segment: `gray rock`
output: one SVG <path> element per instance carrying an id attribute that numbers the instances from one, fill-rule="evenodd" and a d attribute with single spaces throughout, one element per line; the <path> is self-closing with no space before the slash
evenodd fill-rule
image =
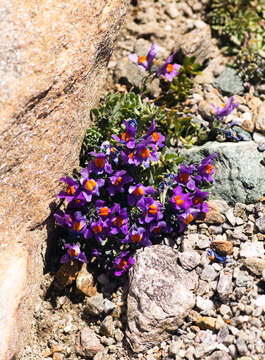
<path id="1" fill-rule="evenodd" d="M 233 209 L 231 207 L 226 213 L 226 215 L 225 213 L 227 219 L 233 227 L 234 225 L 235 227 L 236 221 L 236 219 L 233 213 Z"/>
<path id="2" fill-rule="evenodd" d="M 113 320 L 112 316 L 109 315 L 108 317 L 107 315 L 101 323 L 100 328 L 100 333 L 105 336 L 110 337 L 112 336 L 114 327 L 113 326 Z"/>
<path id="3" fill-rule="evenodd" d="M 195 268 L 200 262 L 200 255 L 195 251 L 184 251 L 183 253 L 179 253 L 179 260 L 181 264 L 182 267 L 187 270 L 191 270 Z"/>
<path id="4" fill-rule="evenodd" d="M 224 270 L 220 272 L 220 275 L 217 286 L 217 291 L 219 296 L 222 301 L 226 300 L 232 292 L 233 291 L 232 278 L 232 273 L 231 273 Z"/>
<path id="5" fill-rule="evenodd" d="M 192 308 L 195 304 L 195 296 L 191 290 L 197 286 L 198 282 L 198 277 L 195 271 L 187 272 L 177 264 L 177 254 L 169 247 L 161 245 L 156 245 L 151 247 L 147 247 L 143 250 L 137 251 L 135 264 L 130 270 L 129 274 L 130 282 L 130 287 L 127 302 L 127 324 L 126 337 L 133 351 L 140 352 L 152 347 L 169 337 L 169 332 L 177 329 Z"/>
<path id="6" fill-rule="evenodd" d="M 240 249 L 240 256 L 243 257 L 247 258 L 254 257 L 259 257 L 259 258 L 264 256 L 264 247 L 263 242 L 259 241 L 255 241 L 251 242 L 247 241 L 249 242 L 242 243 Z"/>
<path id="7" fill-rule="evenodd" d="M 94 332 L 87 326 L 81 330 L 80 337 L 81 354 L 82 353 L 88 357 L 92 357 L 96 355 L 96 354 L 104 349 L 103 345 L 102 345 Z"/>
<path id="8" fill-rule="evenodd" d="M 196 307 L 205 315 L 206 315 L 213 310 L 214 310 L 214 304 L 210 299 L 206 299 L 200 296 L 197 296 L 196 301 Z"/>
<path id="9" fill-rule="evenodd" d="M 246 355 L 248 353 L 248 349 L 246 343 L 244 339 L 240 337 L 238 337 L 236 341 L 236 346 L 238 351 L 240 355 Z"/>
<path id="10" fill-rule="evenodd" d="M 218 351 L 214 351 L 211 355 L 206 357 L 205 360 L 232 360 L 231 356 L 228 355 L 225 351 L 219 350 Z"/>
<path id="11" fill-rule="evenodd" d="M 256 226 L 259 232 L 263 233 L 264 235 L 265 233 L 265 216 L 261 216 L 263 217 L 259 217 L 256 221 Z"/>
<path id="12" fill-rule="evenodd" d="M 245 273 L 240 272 L 239 273 L 236 278 L 236 285 L 240 287 L 245 287 L 249 286 L 250 282 L 251 284 L 251 279 L 244 274 Z"/>
<path id="13" fill-rule="evenodd" d="M 104 311 L 104 301 L 103 296 L 101 293 L 94 296 L 86 298 L 86 306 L 85 308 L 88 313 L 94 316 L 98 316 L 100 314 Z"/>
<path id="14" fill-rule="evenodd" d="M 110 301 L 111 300 L 105 299 L 103 301 L 104 311 L 105 313 L 109 313 L 111 311 L 115 308 L 115 304 Z"/>
<path id="15" fill-rule="evenodd" d="M 229 335 L 229 331 L 228 327 L 224 325 L 225 326 L 222 326 L 217 335 L 217 341 L 221 343 L 223 343 L 228 335 Z"/>
<path id="16" fill-rule="evenodd" d="M 265 135 L 259 132 L 254 132 L 253 135 L 253 139 L 257 144 L 261 143 L 265 143 Z"/>
<path id="17" fill-rule="evenodd" d="M 124 333 L 119 329 L 115 329 L 114 332 L 114 336 L 117 342 L 121 342 L 122 341 L 124 337 Z"/>
<path id="18" fill-rule="evenodd" d="M 217 348 L 218 344 L 217 342 L 213 342 L 209 344 L 205 343 L 199 344 L 195 347 L 195 357 L 198 359 L 202 358 L 205 355 L 211 352 Z"/>
<path id="19" fill-rule="evenodd" d="M 265 141 L 261 142 L 259 142 L 258 145 L 258 151 L 263 152 L 265 151 Z"/>
<path id="20" fill-rule="evenodd" d="M 229 68 L 227 67 L 220 76 L 216 78 L 213 84 L 217 89 L 225 95 L 231 96 L 232 95 L 239 94 L 237 95 L 243 94 L 244 90 L 243 82 L 242 80 L 235 69 Z"/>
<path id="21" fill-rule="evenodd" d="M 212 281 L 216 279 L 218 275 L 218 274 L 214 269 L 212 265 L 210 265 L 206 264 L 204 267 L 202 272 L 200 276 L 200 279 L 205 280 Z"/>
<path id="22" fill-rule="evenodd" d="M 233 205 L 238 202 L 249 204 L 250 203 L 256 203 L 265 192 L 265 167 L 260 163 L 262 159 L 262 153 L 258 152 L 256 143 L 252 142 L 227 143 L 209 142 L 200 147 L 196 146 L 188 150 L 183 150 L 183 155 L 186 157 L 187 161 L 198 162 L 203 158 L 217 152 L 218 158 L 213 162 L 216 173 L 214 175 L 214 182 L 210 193 L 212 198 L 220 198 L 226 200 L 229 204 Z"/>
<path id="23" fill-rule="evenodd" d="M 140 67 L 133 63 L 129 61 L 130 60 L 126 58 L 118 61 L 114 72 L 114 76 L 117 82 L 118 81 L 123 81 L 132 85 L 136 87 L 141 87 L 143 79 L 145 75 L 145 74 L 141 69 Z"/>
<path id="24" fill-rule="evenodd" d="M 265 259 L 262 259 L 254 257 L 249 257 L 251 258 L 246 258 L 243 263 L 247 268 L 249 270 L 256 275 L 262 275 L 262 273 L 265 269 Z"/>
<path id="25" fill-rule="evenodd" d="M 206 60 L 211 56 L 211 34 L 210 27 L 207 25 L 200 29 L 195 29 L 182 36 L 178 51 L 181 57 L 187 57 L 196 56 L 196 63 L 202 63 Z"/>

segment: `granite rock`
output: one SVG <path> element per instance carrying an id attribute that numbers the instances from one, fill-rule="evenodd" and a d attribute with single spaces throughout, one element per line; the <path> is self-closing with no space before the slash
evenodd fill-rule
<path id="1" fill-rule="evenodd" d="M 128 323 L 126 333 L 127 340 L 134 352 L 141 352 L 160 343 L 164 340 L 169 337 L 169 332 L 177 329 L 194 305 L 196 299 L 192 290 L 197 286 L 198 281 L 198 277 L 195 271 L 188 272 L 179 266 L 177 260 L 177 255 L 171 248 L 161 245 L 156 245 L 151 247 L 147 247 L 143 250 L 137 251 L 135 264 L 130 270 L 129 274 L 130 282 L 130 287 L 127 302 L 127 315 Z"/>
<path id="2" fill-rule="evenodd" d="M 5 310 L 0 320 L 0 359 L 16 357 L 23 343 L 26 339 L 43 269 L 41 248 L 45 257 L 46 242 L 48 233 L 50 245 L 52 239 L 53 220 L 48 218 L 55 208 L 56 195 L 62 186 L 58 180 L 71 172 L 74 167 L 78 165 L 80 146 L 86 130 L 90 125 L 89 115 L 91 107 L 98 101 L 103 84 L 104 74 L 128 1 L 124 0 L 74 1 L 16 1 L 2 0 L 0 6 L 1 21 L 0 40 L 1 63 L 0 68 L 1 87 L 0 104 L 0 141 L 1 145 L 0 160 L 1 203 L 5 204 L 0 211 L 0 236 L 1 240 L 0 251 L 1 255 L 0 274 L 0 308 Z M 6 298 L 13 300 L 6 304 Z M 17 275 L 10 277 L 10 272 Z"/>

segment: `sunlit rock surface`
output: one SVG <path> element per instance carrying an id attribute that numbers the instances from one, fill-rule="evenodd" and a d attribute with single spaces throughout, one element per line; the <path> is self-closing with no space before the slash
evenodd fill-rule
<path id="1" fill-rule="evenodd" d="M 104 70 L 111 53 L 114 41 L 118 33 L 122 17 L 126 10 L 127 0 L 72 0 L 68 1 L 50 0 L 39 1 L 29 0 L 18 1 L 2 0 L 0 6 L 0 51 L 1 55 L 0 68 L 0 179 L 1 187 L 0 198 L 1 202 L 0 219 L 0 252 L 1 256 L 0 269 L 0 358 L 4 360 L 13 358 L 26 336 L 26 332 L 43 266 L 40 254 L 41 246 L 45 254 L 45 241 L 50 230 L 51 221 L 47 220 L 54 208 L 57 193 L 60 187 L 59 178 L 69 173 L 77 165 L 80 146 L 86 129 L 89 125 L 89 110 L 97 101 L 104 82 Z"/>

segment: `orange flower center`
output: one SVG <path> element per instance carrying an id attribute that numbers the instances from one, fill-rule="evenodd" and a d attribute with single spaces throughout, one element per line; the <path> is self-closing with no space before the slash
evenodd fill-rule
<path id="1" fill-rule="evenodd" d="M 121 139 L 126 141 L 127 143 L 129 141 L 131 137 L 129 133 L 128 132 L 125 132 L 121 135 Z"/>
<path id="2" fill-rule="evenodd" d="M 140 196 L 141 194 L 141 197 L 144 193 L 143 189 L 140 187 L 138 187 L 138 188 L 134 190 L 133 194 L 136 196 Z"/>
<path id="3" fill-rule="evenodd" d="M 118 266 L 120 269 L 125 269 L 123 268 L 127 265 L 127 261 L 125 260 L 121 260 Z"/>
<path id="4" fill-rule="evenodd" d="M 93 228 L 93 232 L 96 234 L 100 233 L 101 231 L 102 233 L 102 226 L 100 225 L 95 225 Z"/>
<path id="5" fill-rule="evenodd" d="M 66 191 L 68 195 L 74 195 L 75 191 L 74 187 L 72 184 L 71 186 L 69 185 L 68 184 L 67 189 Z"/>
<path id="6" fill-rule="evenodd" d="M 72 249 L 70 249 L 69 252 L 70 257 L 74 257 L 75 255 L 75 258 L 78 254 L 76 250 Z"/>
<path id="7" fill-rule="evenodd" d="M 95 166 L 101 168 L 103 168 L 105 164 L 105 160 L 102 158 L 96 158 L 95 161 Z"/>
<path id="8" fill-rule="evenodd" d="M 140 56 L 138 59 L 138 64 L 142 64 L 143 63 L 147 60 L 146 56 Z"/>
<path id="9" fill-rule="evenodd" d="M 111 147 L 110 150 L 112 153 L 115 153 L 117 149 L 115 147 Z"/>
<path id="10" fill-rule="evenodd" d="M 172 72 L 174 68 L 172 64 L 168 64 L 166 68 L 167 72 L 170 73 Z"/>
<path id="11" fill-rule="evenodd" d="M 149 208 L 148 212 L 152 215 L 158 214 L 157 213 L 157 209 L 156 205 L 153 204 L 149 206 Z"/>
<path id="12" fill-rule="evenodd" d="M 115 226 L 121 227 L 123 224 L 123 218 L 122 218 L 118 216 L 113 222 Z"/>
<path id="13" fill-rule="evenodd" d="M 79 199 L 75 199 L 75 202 L 78 204 L 80 204 L 81 200 Z"/>
<path id="14" fill-rule="evenodd" d="M 96 182 L 92 179 L 87 181 L 86 180 L 85 187 L 88 189 L 86 190 L 93 191 L 96 186 Z"/>
<path id="15" fill-rule="evenodd" d="M 174 197 L 174 201 L 175 201 L 177 205 L 182 205 L 184 202 L 183 198 L 182 200 L 181 197 L 182 196 L 178 195 Z"/>
<path id="16" fill-rule="evenodd" d="M 152 135 L 153 139 L 155 142 L 156 143 L 157 143 L 160 137 L 158 133 L 156 132 L 155 131 Z"/>
<path id="17" fill-rule="evenodd" d="M 100 207 L 99 214 L 101 216 L 108 216 L 109 212 L 109 209 L 106 207 L 102 207 L 101 209 Z"/>
<path id="18" fill-rule="evenodd" d="M 133 159 L 134 155 L 134 153 L 130 153 L 128 157 L 131 159 Z"/>
<path id="19" fill-rule="evenodd" d="M 82 226 L 80 222 L 74 222 L 73 227 L 74 230 L 78 232 L 79 231 L 81 230 Z"/>
<path id="20" fill-rule="evenodd" d="M 208 175 L 210 174 L 213 168 L 214 167 L 209 164 L 208 163 L 205 167 L 205 170 Z"/>
<path id="21" fill-rule="evenodd" d="M 141 148 L 140 154 L 143 159 L 147 159 L 149 157 L 150 153 L 150 152 L 147 148 L 143 148 L 142 150 Z"/>
<path id="22" fill-rule="evenodd" d="M 202 198 L 198 197 L 196 198 L 194 198 L 193 203 L 194 205 L 201 204 L 201 206 L 203 201 Z"/>
<path id="23" fill-rule="evenodd" d="M 186 184 L 187 183 L 189 179 L 189 175 L 186 173 L 181 173 L 179 177 L 179 181 L 182 183 Z"/>
<path id="24" fill-rule="evenodd" d="M 140 243 L 142 238 L 142 234 L 135 234 L 131 236 L 132 242 L 135 243 L 135 242 Z"/>
<path id="25" fill-rule="evenodd" d="M 116 186 L 120 185 L 122 181 L 122 177 L 117 177 L 117 178 L 114 184 Z"/>
<path id="26" fill-rule="evenodd" d="M 154 229 L 153 228 L 153 232 L 156 234 L 157 234 L 161 232 L 161 228 L 163 227 L 158 227 Z"/>
<path id="27" fill-rule="evenodd" d="M 185 224 L 187 225 L 195 218 L 191 215 L 193 214 L 188 214 L 188 215 L 184 220 Z"/>

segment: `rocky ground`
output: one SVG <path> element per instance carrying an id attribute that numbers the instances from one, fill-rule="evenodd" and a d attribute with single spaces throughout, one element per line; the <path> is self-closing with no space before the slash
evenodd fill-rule
<path id="1" fill-rule="evenodd" d="M 138 252 L 135 264 L 128 277 L 118 289 L 104 275 L 95 280 L 84 266 L 80 268 L 67 264 L 55 277 L 49 273 L 44 275 L 42 283 L 42 294 L 35 310 L 30 340 L 19 360 L 33 360 L 37 359 L 58 360 L 62 359 L 81 360 L 92 358 L 96 360 L 155 359 L 260 360 L 264 359 L 265 329 L 265 260 L 264 251 L 265 229 L 265 169 L 264 165 L 265 143 L 265 92 L 264 85 L 256 88 L 250 86 L 247 91 L 243 92 L 245 86 L 233 72 L 224 69 L 228 59 L 221 54 L 207 24 L 202 19 L 204 1 L 184 1 L 132 1 L 119 41 L 110 62 L 106 89 L 126 91 L 126 86 L 139 84 L 142 74 L 135 65 L 127 60 L 128 53 L 144 54 L 154 40 L 159 46 L 162 59 L 178 47 L 186 55 L 195 55 L 205 65 L 202 74 L 196 77 L 193 92 L 187 103 L 201 124 L 206 123 L 213 117 L 212 103 L 217 106 L 226 101 L 228 95 L 240 94 L 234 97 L 241 105 L 226 120 L 237 122 L 247 142 L 205 144 L 211 152 L 211 145 L 222 156 L 215 166 L 224 166 L 223 176 L 215 181 L 221 186 L 215 188 L 215 193 L 224 200 L 210 200 L 210 210 L 204 222 L 193 224 L 172 246 L 160 245 Z M 228 259 L 224 264 L 212 260 L 206 255 L 209 247 L 222 255 L 227 255 Z M 68 280 L 68 291 L 61 290 Z M 157 89 L 155 84 L 152 90 L 155 94 Z M 76 282 L 70 285 L 77 275 Z M 159 283 L 152 281 L 159 278 Z"/>

